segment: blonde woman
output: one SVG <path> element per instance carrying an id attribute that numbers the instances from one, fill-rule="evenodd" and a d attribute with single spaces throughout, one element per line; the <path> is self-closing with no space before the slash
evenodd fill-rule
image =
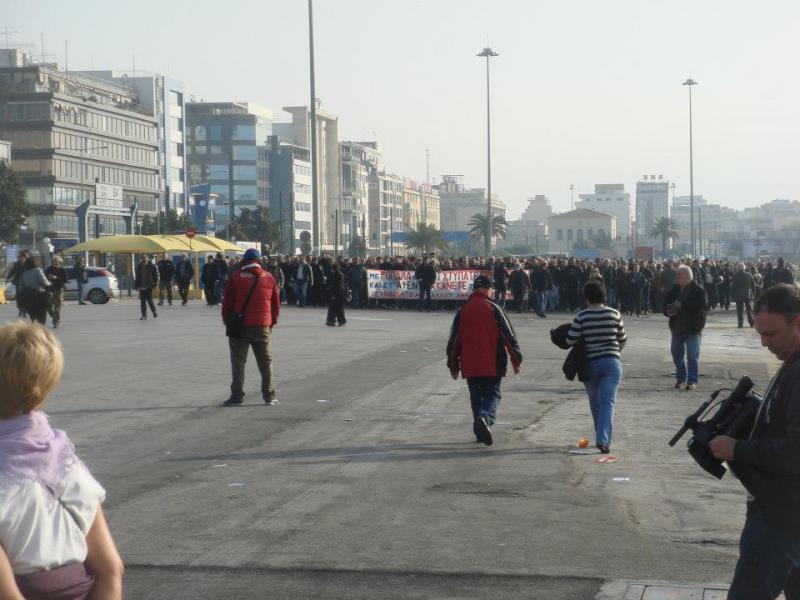
<path id="1" fill-rule="evenodd" d="M 63 259 L 59 256 L 54 256 L 51 261 L 51 265 L 45 270 L 45 275 L 51 286 L 52 293 L 52 297 L 48 312 L 52 320 L 53 328 L 59 328 L 61 320 L 61 312 L 63 304 L 65 287 L 68 280 L 68 276 L 66 271 L 63 267 Z"/>
<path id="2" fill-rule="evenodd" d="M 76 455 L 74 446 L 63 431 L 52 429 L 41 409 L 48 395 L 59 381 L 63 367 L 62 348 L 52 332 L 37 324 L 29 325 L 21 323 L 0 326 L 0 598 L 7 600 L 121 600 L 123 565 L 110 534 L 101 506 L 106 493 Z"/>

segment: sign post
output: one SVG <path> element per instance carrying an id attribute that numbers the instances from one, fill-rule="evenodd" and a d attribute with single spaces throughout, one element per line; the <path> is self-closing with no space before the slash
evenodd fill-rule
<path id="1" fill-rule="evenodd" d="M 193 296 L 196 299 L 202 299 L 199 287 L 199 263 L 197 257 L 192 248 L 192 240 L 196 235 L 197 231 L 194 226 L 188 226 L 185 230 L 185 235 L 189 240 L 190 254 L 193 256 L 194 266 L 193 287 L 194 285 Z"/>

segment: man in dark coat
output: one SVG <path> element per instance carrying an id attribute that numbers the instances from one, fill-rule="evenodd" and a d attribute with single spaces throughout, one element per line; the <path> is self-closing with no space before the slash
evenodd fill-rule
<path id="1" fill-rule="evenodd" d="M 750 328 L 754 325 L 751 309 L 751 301 L 753 297 L 753 289 L 754 285 L 752 275 L 745 270 L 743 263 L 739 263 L 731 284 L 731 294 L 736 306 L 738 325 L 739 329 L 743 327 L 743 314 L 745 308 Z"/>
<path id="2" fill-rule="evenodd" d="M 528 293 L 531 288 L 531 284 L 529 276 L 520 263 L 515 263 L 510 278 L 510 285 L 515 307 L 517 313 L 521 313 L 526 305 L 526 298 Z"/>
<path id="3" fill-rule="evenodd" d="M 175 265 L 166 252 L 165 252 L 157 264 L 159 275 L 159 298 L 158 305 L 163 306 L 165 294 L 170 306 L 172 305 L 172 293 L 173 283 L 175 276 Z"/>
<path id="4" fill-rule="evenodd" d="M 415 276 L 418 282 L 420 294 L 417 309 L 421 311 L 424 310 L 429 311 L 431 308 L 431 291 L 437 277 L 434 259 L 423 258 L 423 262 L 415 271 Z"/>
<path id="5" fill-rule="evenodd" d="M 745 439 L 734 439 L 728 436 L 719 436 L 710 441 L 710 448 L 716 459 L 726 461 L 748 492 L 747 515 L 740 541 L 740 554 L 727 600 L 776 599 L 783 591 L 787 599 L 800 598 L 800 463 L 800 288 L 789 284 L 777 284 L 764 292 L 755 302 L 755 328 L 761 338 L 761 344 L 769 349 L 783 364 L 767 387 L 751 431 Z"/>
<path id="6" fill-rule="evenodd" d="M 501 308 L 504 308 L 508 289 L 508 276 L 505 264 L 502 259 L 497 257 L 493 269 L 494 295 L 494 302 L 498 304 Z"/>
<path id="7" fill-rule="evenodd" d="M 182 300 L 182 305 L 185 306 L 188 301 L 189 288 L 194 276 L 194 269 L 186 253 L 182 253 L 175 270 L 175 280 L 177 284 L 179 294 Z"/>
<path id="8" fill-rule="evenodd" d="M 772 271 L 771 284 L 773 285 L 781 283 L 790 284 L 795 284 L 794 276 L 791 270 L 786 266 L 784 258 L 779 257 L 777 267 Z"/>
<path id="9" fill-rule="evenodd" d="M 679 389 L 685 382 L 687 390 L 695 390 L 699 376 L 699 359 L 702 331 L 705 325 L 708 302 L 706 292 L 694 281 L 692 268 L 684 264 L 676 270 L 676 284 L 666 297 L 664 311 L 664 315 L 669 317 L 669 326 L 672 334 L 671 351 L 676 370 L 676 382 L 674 388 Z"/>
<path id="10" fill-rule="evenodd" d="M 206 264 L 202 267 L 201 278 L 208 307 L 213 306 L 217 303 L 217 293 L 216 289 L 218 285 L 222 285 L 220 278 L 220 273 L 216 263 L 212 255 L 208 255 Z"/>
<path id="11" fill-rule="evenodd" d="M 537 315 L 541 318 L 546 318 L 545 310 L 546 304 L 546 296 L 548 292 L 552 287 L 552 281 L 550 273 L 542 261 L 537 260 L 531 272 L 531 284 L 534 301 L 534 309 Z"/>
<path id="12" fill-rule="evenodd" d="M 135 286 L 139 293 L 141 313 L 140 320 L 147 320 L 147 306 L 152 311 L 153 318 L 157 318 L 157 314 L 155 306 L 153 302 L 153 289 L 158 287 L 159 283 L 159 276 L 157 266 L 153 264 L 152 257 L 148 255 L 142 255 L 140 262 L 136 267 L 135 278 Z"/>

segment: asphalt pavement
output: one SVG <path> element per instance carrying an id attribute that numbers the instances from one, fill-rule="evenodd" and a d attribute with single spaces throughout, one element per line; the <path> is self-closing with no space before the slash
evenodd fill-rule
<path id="1" fill-rule="evenodd" d="M 599 464 L 596 452 L 576 453 L 575 440 L 591 434 L 591 418 L 583 387 L 560 374 L 565 353 L 549 343 L 549 329 L 571 318 L 567 315 L 511 315 L 525 359 L 521 377 L 506 379 L 492 448 L 474 443 L 465 381 L 450 380 L 443 354 L 453 313 L 379 310 L 349 311 L 346 327 L 326 328 L 323 309 L 284 308 L 273 339 L 279 406 L 268 407 L 260 399 L 257 370 L 251 355 L 244 406 L 223 408 L 230 380 L 227 345 L 218 310 L 199 302 L 160 308 L 158 319 L 139 320 L 138 303 L 126 299 L 100 306 L 66 305 L 59 335 L 66 351 L 65 377 L 45 407 L 54 425 L 68 431 L 84 461 L 108 491 L 106 507 L 114 536 L 127 565 L 126 597 L 132 599 L 234 598 L 313 599 L 623 598 L 636 582 L 669 582 L 724 587 L 732 576 L 738 536 L 744 517 L 744 493 L 733 477 L 715 480 L 690 461 L 683 443 L 671 450 L 665 442 L 712 390 L 731 385 L 747 373 L 762 390 L 777 366 L 750 328 L 736 329 L 734 313 L 713 313 L 703 339 L 700 386 L 693 392 L 674 390 L 665 318 L 625 319 L 630 342 L 623 355 L 624 376 L 618 399 L 612 454 L 617 461 Z M 0 306 L 0 322 L 16 319 L 14 306 Z"/>

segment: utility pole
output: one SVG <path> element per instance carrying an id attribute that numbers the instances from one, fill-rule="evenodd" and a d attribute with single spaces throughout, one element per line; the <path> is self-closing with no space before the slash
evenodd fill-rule
<path id="1" fill-rule="evenodd" d="M 694 205 L 693 182 L 693 138 L 692 115 L 692 86 L 699 84 L 695 80 L 688 78 L 682 85 L 688 86 L 689 92 L 689 137 L 690 171 L 690 209 L 691 249 L 692 257 L 696 259 L 695 233 L 694 230 Z"/>
<path id="2" fill-rule="evenodd" d="M 490 84 L 490 63 L 489 58 L 499 56 L 492 48 L 486 46 L 477 56 L 486 58 L 486 87 L 487 109 L 487 215 L 485 247 L 485 260 L 491 256 L 491 251 L 493 227 L 492 202 L 491 181 L 491 137 Z"/>
<path id="3" fill-rule="evenodd" d="M 308 0 L 309 36 L 310 93 L 311 127 L 310 135 L 311 139 L 312 185 L 312 210 L 313 214 L 312 227 L 313 244 L 312 249 L 313 256 L 320 256 L 320 228 L 319 224 L 320 214 L 320 207 L 318 185 L 318 174 L 317 167 L 318 163 L 317 132 L 317 115 L 316 104 L 314 48 L 313 23 L 313 0 Z"/>

